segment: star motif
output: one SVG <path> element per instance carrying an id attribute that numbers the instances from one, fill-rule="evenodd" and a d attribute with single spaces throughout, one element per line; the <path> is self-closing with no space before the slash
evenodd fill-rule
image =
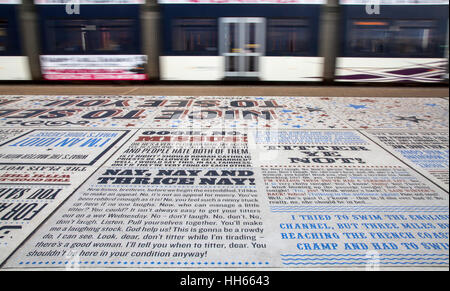
<path id="1" fill-rule="evenodd" d="M 418 123 L 421 121 L 426 121 L 428 120 L 422 119 L 420 119 L 415 116 L 406 117 L 398 116 L 397 116 L 398 119 L 396 120 L 401 121 L 408 121 Z"/>
<path id="2" fill-rule="evenodd" d="M 307 110 L 310 112 L 319 112 L 324 111 L 320 108 L 317 108 L 307 107 Z"/>
<path id="3" fill-rule="evenodd" d="M 364 109 L 368 107 L 365 105 L 359 105 L 349 104 L 348 108 L 349 107 L 351 107 L 355 109 Z"/>

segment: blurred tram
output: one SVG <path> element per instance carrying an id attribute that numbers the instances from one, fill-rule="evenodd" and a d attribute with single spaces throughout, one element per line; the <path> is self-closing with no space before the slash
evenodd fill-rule
<path id="1" fill-rule="evenodd" d="M 19 30 L 20 21 L 19 20 L 19 5 L 22 3 L 18 0 L 0 0 L 0 80 L 31 80 L 31 76 L 28 63 L 28 58 L 24 54 L 22 48 Z"/>
<path id="2" fill-rule="evenodd" d="M 376 1 L 358 0 L 341 0 L 342 7 L 341 14 L 341 40 L 340 55 L 337 60 L 335 81 L 368 82 L 419 82 L 430 83 L 439 82 L 447 78 L 448 60 L 448 0 L 380 0 Z M 366 6 L 366 3 L 380 3 L 380 7 Z"/>
<path id="3" fill-rule="evenodd" d="M 132 81 L 160 80 L 175 81 L 214 81 L 365 82 L 391 83 L 395 82 L 448 83 L 448 0 L 0 0 L 0 80 L 32 80 L 70 81 L 74 80 L 93 81 L 123 80 Z"/>
<path id="4" fill-rule="evenodd" d="M 291 0 L 287 1 L 271 0 L 160 0 L 163 34 L 162 54 L 160 58 L 160 79 L 165 80 L 246 80 L 282 81 L 322 81 L 323 58 L 318 56 L 320 6 L 324 0 Z"/>
<path id="5" fill-rule="evenodd" d="M 41 69 L 43 78 L 47 80 L 146 80 L 145 67 L 147 63 L 147 56 L 142 54 L 141 45 L 140 4 L 144 4 L 144 0 L 86 0 L 72 1 L 72 3 L 79 3 L 79 6 L 67 4 L 67 0 L 35 0 L 38 10 L 40 21 L 41 44 L 42 54 L 40 58 Z"/>

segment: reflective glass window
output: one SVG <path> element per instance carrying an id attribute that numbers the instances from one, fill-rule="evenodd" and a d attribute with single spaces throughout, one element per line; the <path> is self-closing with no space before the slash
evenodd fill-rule
<path id="1" fill-rule="evenodd" d="M 3 19 L 0 19 L 0 55 L 6 53 L 8 48 L 8 21 Z"/>
<path id="2" fill-rule="evenodd" d="M 133 53 L 138 51 L 136 37 L 136 24 L 134 19 L 113 19 L 85 20 L 81 19 L 79 20 L 51 20 L 47 21 L 47 46 L 51 53 L 71 54 L 124 53 Z"/>
<path id="3" fill-rule="evenodd" d="M 289 56 L 290 55 L 308 55 L 311 48 L 311 35 L 309 23 L 306 19 L 268 19 L 267 46 L 267 52 L 273 54 L 277 54 Z"/>
<path id="4" fill-rule="evenodd" d="M 217 36 L 217 19 L 187 19 L 175 19 L 173 22 L 172 32 L 173 31 L 172 39 L 173 51 L 177 52 L 194 53 L 206 53 L 217 52 L 218 43 Z"/>

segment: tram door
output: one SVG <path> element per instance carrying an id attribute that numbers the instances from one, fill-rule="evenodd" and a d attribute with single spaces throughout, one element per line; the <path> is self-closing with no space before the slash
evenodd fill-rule
<path id="1" fill-rule="evenodd" d="M 225 78 L 259 78 L 260 64 L 260 56 L 263 56 L 265 52 L 265 18 L 229 18 L 220 18 L 219 32 L 220 38 L 220 54 L 225 57 Z"/>

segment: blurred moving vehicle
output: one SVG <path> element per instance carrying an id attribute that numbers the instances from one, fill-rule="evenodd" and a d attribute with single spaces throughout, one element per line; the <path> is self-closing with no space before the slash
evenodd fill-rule
<path id="1" fill-rule="evenodd" d="M 329 81 L 342 82 L 411 82 L 434 83 L 448 82 L 448 0 L 21 0 L 0 0 L 0 80 L 168 80 L 209 81 L 232 80 L 311 82 Z M 35 27 L 38 37 L 34 39 L 31 32 Z"/>
<path id="2" fill-rule="evenodd" d="M 141 43 L 140 5 L 145 2 L 140 0 L 104 1 L 89 0 L 73 1 L 82 5 L 79 9 L 66 5 L 66 0 L 36 0 L 40 22 L 41 48 L 40 64 L 43 78 L 47 80 L 146 80 L 147 76 L 144 70 L 147 60 L 147 56 L 142 54 Z"/>
<path id="3" fill-rule="evenodd" d="M 337 60 L 336 81 L 391 82 L 441 82 L 447 71 L 448 59 L 445 54 L 448 49 L 448 1 L 433 0 L 429 1 L 403 1 L 381 0 L 379 10 L 369 8 L 368 11 L 363 7 L 367 1 L 359 0 L 341 0 L 342 7 L 341 34 L 341 52 Z M 368 15 L 367 11 L 374 13 Z"/>
<path id="4" fill-rule="evenodd" d="M 19 5 L 22 3 L 18 0 L 0 0 L 0 80 L 31 80 L 31 75 L 29 70 L 28 59 L 23 53 L 19 30 Z"/>
<path id="5" fill-rule="evenodd" d="M 318 54 L 320 5 L 324 4 L 324 0 L 284 1 L 273 0 L 257 1 L 225 0 L 217 1 L 212 0 L 194 1 L 160 0 L 163 31 L 163 47 L 160 59 L 161 69 L 160 77 L 164 80 L 220 80 L 224 79 L 239 80 L 288 81 L 322 81 L 323 58 Z"/>

